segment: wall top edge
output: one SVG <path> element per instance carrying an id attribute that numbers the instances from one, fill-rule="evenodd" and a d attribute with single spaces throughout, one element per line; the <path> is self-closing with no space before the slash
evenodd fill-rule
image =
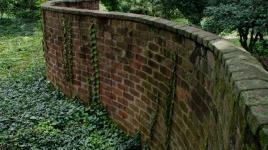
<path id="1" fill-rule="evenodd" d="M 261 89 L 268 89 L 268 72 L 266 72 L 258 60 L 243 49 L 234 45 L 228 41 L 216 35 L 198 28 L 192 26 L 179 24 L 175 22 L 164 19 L 157 17 L 153 17 L 145 15 L 128 13 L 114 12 L 108 12 L 96 10 L 80 9 L 76 8 L 64 7 L 56 6 L 55 4 L 63 2 L 66 3 L 71 2 L 75 2 L 96 1 L 94 0 L 56 0 L 52 1 L 49 1 L 41 5 L 41 9 L 44 11 L 49 11 L 66 14 L 88 16 L 105 18 L 131 21 L 149 25 L 149 26 L 158 28 L 162 29 L 181 35 L 194 41 L 202 45 L 212 52 L 216 55 L 226 69 L 227 75 L 230 75 L 230 82 L 233 83 L 237 94 L 240 95 L 239 99 L 243 102 L 238 102 L 244 106 L 240 107 L 248 107 L 253 109 L 257 106 L 249 103 L 253 98 L 249 96 L 241 96 L 241 94 L 246 91 L 253 91 L 253 95 L 258 98 L 258 95 L 261 95 L 257 92 Z M 256 132 L 258 128 L 262 127 L 264 124 L 268 124 L 268 116 L 263 117 L 262 112 L 255 113 L 249 112 L 246 117 L 249 118 L 254 118 L 254 120 L 250 125 L 253 132 Z M 253 78 L 243 79 L 239 79 L 235 78 L 232 74 L 239 71 L 243 71 L 247 74 L 253 74 L 257 76 Z M 260 99 L 266 99 L 265 102 L 268 102 L 268 92 L 266 97 L 261 96 Z M 262 78 L 260 83 L 259 74 L 263 74 Z M 247 71 L 241 69 L 246 67 Z M 268 106 L 266 111 L 265 108 L 265 113 L 268 109 Z M 229 56 L 233 54 L 235 56 Z M 238 67 L 233 67 L 235 65 Z M 262 120 L 261 122 L 257 120 Z M 268 133 L 266 136 L 268 137 Z"/>

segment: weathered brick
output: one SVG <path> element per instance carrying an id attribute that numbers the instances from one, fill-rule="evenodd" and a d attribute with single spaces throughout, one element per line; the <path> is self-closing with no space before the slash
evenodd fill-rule
<path id="1" fill-rule="evenodd" d="M 143 71 L 148 74 L 150 74 L 148 75 L 152 74 L 152 69 L 149 67 L 145 65 L 142 66 L 142 71 Z"/>
<path id="2" fill-rule="evenodd" d="M 127 100 L 132 101 L 134 100 L 134 97 L 128 93 L 124 92 L 123 95 Z"/>
<path id="3" fill-rule="evenodd" d="M 134 88 L 134 83 L 131 81 L 127 79 L 124 79 L 124 84 L 128 86 L 129 87 Z"/>
<path id="4" fill-rule="evenodd" d="M 154 43 L 150 42 L 148 46 L 149 50 L 151 50 L 155 52 L 158 52 L 159 50 L 159 45 L 158 45 Z"/>

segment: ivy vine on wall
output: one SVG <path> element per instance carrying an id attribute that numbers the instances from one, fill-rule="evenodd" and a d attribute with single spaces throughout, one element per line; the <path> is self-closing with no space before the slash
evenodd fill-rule
<path id="1" fill-rule="evenodd" d="M 178 56 L 178 52 L 176 52 L 176 53 L 172 55 L 172 57 L 174 64 L 172 72 L 172 74 L 169 87 L 169 92 L 166 99 L 165 116 L 166 133 L 165 144 L 167 150 L 171 149 L 170 148 L 170 139 L 172 123 L 172 119 L 174 106 L 174 102 L 176 95 L 177 76 L 177 68 Z"/>
<path id="2" fill-rule="evenodd" d="M 149 135 L 149 140 L 152 140 L 153 136 L 153 134 L 155 131 L 155 127 L 156 125 L 159 112 L 160 99 L 159 92 L 157 92 L 156 95 L 156 100 L 157 106 L 155 111 L 152 116 L 153 116 L 152 119 L 150 126 Z"/>
<path id="3" fill-rule="evenodd" d="M 172 119 L 174 107 L 174 101 L 176 97 L 177 76 L 177 68 L 178 56 L 178 52 L 171 54 L 174 66 L 173 64 L 173 66 L 172 73 L 169 85 L 169 91 L 167 96 L 165 98 L 164 96 L 165 104 L 165 122 L 166 130 L 165 145 L 165 149 L 168 150 L 170 149 L 170 140 L 172 124 Z M 148 150 L 150 149 L 149 144 L 149 142 L 153 140 L 153 133 L 155 132 L 155 128 L 157 121 L 157 120 L 159 113 L 160 98 L 160 94 L 158 91 L 155 98 L 157 103 L 157 107 L 155 111 L 152 115 L 152 118 L 149 129 L 149 137 L 145 142 L 144 147 L 143 145 L 143 150 Z"/>
<path id="4" fill-rule="evenodd" d="M 160 98 L 159 91 L 157 91 L 156 94 L 155 98 L 157 106 L 156 105 L 156 110 L 153 112 L 152 117 L 149 128 L 149 137 L 145 142 L 143 146 L 143 150 L 150 150 L 149 144 L 152 140 L 153 142 L 153 135 L 155 131 L 155 127 L 157 123 L 157 121 L 159 114 Z"/>
<path id="5" fill-rule="evenodd" d="M 92 25 L 89 30 L 90 48 L 90 61 L 92 68 L 92 74 L 89 80 L 89 89 L 90 103 L 94 103 L 96 104 L 100 103 L 100 89 L 99 91 L 100 85 L 100 78 L 99 61 L 99 56 L 97 48 L 97 42 L 96 31 L 96 27 L 93 25 Z"/>
<path id="6" fill-rule="evenodd" d="M 63 31 L 63 65 L 65 72 L 65 79 L 68 83 L 69 82 L 72 80 L 73 64 L 73 43 L 72 34 L 73 36 L 72 29 L 72 21 L 71 17 L 68 17 L 63 15 L 62 17 L 61 15 L 61 24 Z"/>

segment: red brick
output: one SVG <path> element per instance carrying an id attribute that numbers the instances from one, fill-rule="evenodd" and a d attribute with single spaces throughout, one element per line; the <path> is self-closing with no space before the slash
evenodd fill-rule
<path id="1" fill-rule="evenodd" d="M 119 111 L 118 113 L 121 118 L 123 119 L 127 119 L 128 117 L 127 113 L 122 111 Z"/>

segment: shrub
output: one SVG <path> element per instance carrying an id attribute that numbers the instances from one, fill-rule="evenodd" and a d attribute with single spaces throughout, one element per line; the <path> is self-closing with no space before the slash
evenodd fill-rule
<path id="1" fill-rule="evenodd" d="M 250 52 L 254 52 L 254 48 L 255 48 L 258 41 L 264 42 L 264 35 L 267 34 L 268 28 L 268 1 L 264 0 L 242 0 L 238 2 L 224 3 L 217 6 L 207 7 L 204 12 L 205 16 L 201 24 L 203 28 L 207 30 L 215 33 L 219 33 L 223 31 L 228 31 L 237 30 L 239 34 L 241 46 Z"/>
<path id="2" fill-rule="evenodd" d="M 8 0 L 1 0 L 0 3 L 0 19 L 2 19 L 3 15 L 8 13 L 10 8 L 10 1 Z"/>
<path id="3" fill-rule="evenodd" d="M 0 17 L 2 17 L 4 13 L 10 16 L 15 16 L 21 18 L 39 18 L 40 16 L 40 7 L 43 2 L 48 1 L 46 0 L 1 0 L 0 3 Z"/>
<path id="4" fill-rule="evenodd" d="M 109 11 L 113 11 L 118 10 L 119 1 L 117 0 L 101 0 L 101 1 Z"/>

